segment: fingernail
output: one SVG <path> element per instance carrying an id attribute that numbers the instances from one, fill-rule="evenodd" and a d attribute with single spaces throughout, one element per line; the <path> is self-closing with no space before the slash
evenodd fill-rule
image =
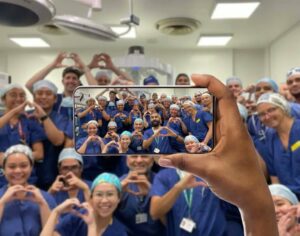
<path id="1" fill-rule="evenodd" d="M 172 162 L 170 159 L 162 158 L 161 158 L 158 160 L 158 164 L 163 167 L 173 167 Z"/>

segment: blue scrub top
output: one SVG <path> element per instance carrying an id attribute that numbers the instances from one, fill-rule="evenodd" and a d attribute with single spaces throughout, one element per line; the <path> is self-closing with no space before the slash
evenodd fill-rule
<path id="1" fill-rule="evenodd" d="M 158 149 L 160 154 L 166 154 L 175 153 L 176 151 L 176 150 L 171 144 L 172 139 L 175 139 L 175 137 L 165 136 L 160 136 L 155 138 L 149 147 L 148 150 L 150 153 L 156 153 L 154 149 Z M 143 137 L 144 140 L 146 140 L 150 138 L 154 133 L 152 129 L 152 128 L 145 130 Z M 162 130 L 161 133 L 162 134 L 166 134 L 167 132 L 166 130 Z M 177 134 L 177 133 L 175 130 L 174 132 Z"/>
<path id="2" fill-rule="evenodd" d="M 7 203 L 5 206 L 2 218 L 0 224 L 0 235 L 7 236 L 13 235 L 14 236 L 18 235 L 31 236 L 39 236 L 42 229 L 41 222 L 40 209 L 37 203 L 32 201 L 24 200 L 23 201 L 19 200 L 14 200 Z M 40 190 L 50 209 L 55 209 L 56 205 L 55 201 L 51 195 L 44 191 Z M 0 197 L 2 197 L 7 190 L 7 186 L 5 186 L 0 189 Z"/>
<path id="3" fill-rule="evenodd" d="M 23 115 L 22 114 L 19 118 L 19 122 L 13 127 L 12 128 L 9 124 L 5 124 L 1 129 L 0 127 L 0 152 L 5 152 L 6 149 L 13 145 L 20 144 L 26 144 L 31 147 L 33 146 L 31 145 L 37 142 L 40 142 L 46 139 L 46 137 L 44 133 L 42 128 L 40 126 L 38 121 L 34 119 L 29 119 Z M 23 139 L 25 143 L 22 141 Z"/>
<path id="4" fill-rule="evenodd" d="M 88 233 L 88 229 L 86 224 L 81 218 L 71 214 L 69 214 L 62 218 L 61 218 L 59 222 L 56 227 L 55 231 L 59 233 L 62 236 L 86 236 Z M 102 236 L 127 236 L 127 234 L 125 230 L 125 228 L 117 219 L 113 218 L 113 220 L 112 224 L 108 226 Z"/>
<path id="5" fill-rule="evenodd" d="M 210 189 L 202 187 L 193 188 L 193 195 L 191 209 L 191 218 L 196 224 L 196 228 L 190 233 L 180 228 L 180 224 L 183 218 L 190 218 L 188 213 L 189 209 L 183 192 L 178 197 L 173 206 L 166 216 L 167 222 L 166 228 L 168 236 L 197 236 L 201 235 L 222 236 L 228 235 L 226 233 L 227 224 L 224 210 L 222 207 L 222 201 L 213 194 Z M 174 186 L 180 179 L 175 169 L 166 169 L 161 171 L 155 176 L 150 193 L 151 196 L 163 196 L 174 187 Z"/>
<path id="6" fill-rule="evenodd" d="M 200 111 L 198 110 L 195 117 L 195 121 L 193 120 L 191 116 L 187 116 L 183 121 L 187 127 L 188 131 L 193 135 L 201 142 L 203 141 L 208 131 L 208 128 L 207 123 L 211 122 L 213 121 L 213 117 L 211 113 L 203 111 Z"/>
<path id="7" fill-rule="evenodd" d="M 55 146 L 47 139 L 43 141 L 44 153 L 44 157 L 43 161 L 35 163 L 38 179 L 38 186 L 44 190 L 49 188 L 52 183 L 55 179 L 58 173 L 57 169 L 58 157 L 61 151 L 65 145 Z M 66 117 L 54 111 L 52 111 L 49 116 L 52 121 L 59 130 L 63 132 L 65 136 L 71 139 L 73 138 L 73 126 L 71 121 Z M 40 126 L 43 130 L 45 134 L 44 128 L 42 123 Z"/>
<path id="8" fill-rule="evenodd" d="M 150 202 L 151 198 L 149 193 L 147 196 L 135 196 L 127 192 L 123 192 L 120 203 L 115 215 L 116 215 L 117 219 L 125 225 L 129 236 L 141 236 L 139 235 L 148 236 L 154 236 L 158 235 L 163 236 L 165 235 L 165 228 L 159 220 L 153 221 L 149 213 L 150 209 Z M 147 222 L 136 223 L 136 216 L 139 214 L 147 214 Z M 128 187 L 133 191 L 138 192 L 138 185 L 130 183 Z M 152 183 L 155 174 L 150 171 L 149 178 L 150 183 Z M 126 174 L 121 177 L 121 180 L 125 179 L 128 174 Z"/>
<path id="9" fill-rule="evenodd" d="M 85 154 L 87 154 L 100 155 L 102 151 L 101 150 L 101 143 L 98 141 L 92 141 L 88 142 L 85 152 Z M 80 138 L 76 143 L 76 150 L 78 150 L 82 145 L 88 137 L 82 137 L 84 138 Z"/>
<path id="10" fill-rule="evenodd" d="M 80 118 L 79 119 L 79 136 L 82 137 L 87 136 L 87 134 L 86 130 L 81 127 L 84 123 L 85 124 L 91 120 L 94 120 L 98 122 L 98 120 L 102 120 L 102 114 L 98 109 L 94 109 L 90 112 L 89 112 L 84 116 Z M 79 113 L 80 112 L 82 112 L 87 109 L 86 108 L 80 109 Z"/>
<path id="11" fill-rule="evenodd" d="M 277 176 L 281 184 L 285 185 L 295 193 L 299 199 L 300 195 L 300 120 L 294 120 L 289 136 L 288 149 L 286 150 L 283 146 L 278 134 L 275 130 L 269 129 L 266 135 L 267 142 L 268 146 L 268 155 L 264 158 L 268 158 L 267 167 L 270 175 Z"/>
<path id="12" fill-rule="evenodd" d="M 118 110 L 114 110 L 116 111 L 112 111 L 110 115 L 113 119 L 115 115 L 119 113 L 121 113 L 127 116 L 125 118 L 117 117 L 116 116 L 115 121 L 117 125 L 117 133 L 120 134 L 124 131 L 125 131 L 127 127 L 123 122 L 124 120 L 128 118 L 129 114 L 127 111 L 123 111 L 121 112 Z"/>
<path id="13" fill-rule="evenodd" d="M 57 205 L 61 204 L 61 203 L 70 198 L 70 197 L 67 191 L 60 191 L 53 194 L 53 196 L 55 200 Z M 82 190 L 80 188 L 76 197 L 81 203 L 86 201 L 84 197 L 84 194 Z M 87 180 L 84 180 L 83 179 L 81 180 L 85 183 L 90 187 L 88 188 L 91 188 L 92 182 Z"/>

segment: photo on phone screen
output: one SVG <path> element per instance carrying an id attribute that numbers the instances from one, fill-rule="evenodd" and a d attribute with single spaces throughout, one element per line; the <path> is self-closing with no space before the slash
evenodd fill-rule
<path id="1" fill-rule="evenodd" d="M 120 155 L 131 154 L 142 155 L 149 154 L 153 155 L 170 154 L 182 152 L 187 153 L 202 153 L 209 152 L 213 147 L 214 126 L 213 117 L 215 106 L 215 102 L 213 96 L 209 94 L 206 88 L 200 88 L 188 86 L 174 86 L 144 87 L 134 86 L 128 87 L 120 86 L 108 87 L 90 86 L 88 87 L 82 86 L 77 88 L 73 95 L 74 99 L 74 127 L 75 147 L 77 152 L 83 155 Z"/>

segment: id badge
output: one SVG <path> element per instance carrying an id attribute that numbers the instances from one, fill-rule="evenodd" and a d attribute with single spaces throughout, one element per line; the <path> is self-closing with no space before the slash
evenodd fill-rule
<path id="1" fill-rule="evenodd" d="M 192 220 L 187 218 L 183 218 L 180 224 L 180 228 L 190 233 L 192 233 L 193 229 L 196 228 L 196 223 Z"/>
<path id="2" fill-rule="evenodd" d="M 142 149 L 142 146 L 138 146 L 137 149 L 139 151 L 143 150 Z"/>
<path id="3" fill-rule="evenodd" d="M 148 221 L 148 217 L 146 213 L 138 213 L 140 214 L 136 214 L 135 219 L 135 223 L 137 224 L 146 223 Z"/>
<path id="4" fill-rule="evenodd" d="M 160 153 L 160 150 L 157 148 L 155 148 L 154 151 L 154 153 Z"/>

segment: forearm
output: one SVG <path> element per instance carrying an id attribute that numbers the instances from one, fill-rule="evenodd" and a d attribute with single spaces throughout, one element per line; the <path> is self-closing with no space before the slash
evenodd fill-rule
<path id="1" fill-rule="evenodd" d="M 212 137 L 212 125 L 210 122 L 208 125 L 209 128 L 205 137 L 203 141 L 203 143 L 208 144 L 208 143 Z"/>
<path id="2" fill-rule="evenodd" d="M 145 149 L 149 148 L 149 147 L 153 141 L 154 139 L 154 135 L 153 135 L 148 139 L 143 141 L 143 149 Z"/>
<path id="3" fill-rule="evenodd" d="M 10 111 L 6 113 L 1 117 L 0 118 L 0 128 L 1 128 L 8 123 L 11 118 L 15 115 L 15 111 L 14 110 L 10 110 Z"/>
<path id="4" fill-rule="evenodd" d="M 86 140 L 77 151 L 77 152 L 81 154 L 85 154 L 87 146 L 88 140 Z"/>
<path id="5" fill-rule="evenodd" d="M 2 222 L 3 212 L 4 212 L 5 204 L 2 200 L 1 198 L 0 200 L 0 224 Z"/>
<path id="6" fill-rule="evenodd" d="M 178 197 L 181 193 L 183 191 L 176 183 L 173 188 L 168 192 L 164 195 L 161 197 L 154 196 L 151 200 L 150 211 L 151 216 L 153 220 L 156 220 L 165 216 L 171 209 L 175 203 Z"/>
<path id="7" fill-rule="evenodd" d="M 101 112 L 103 117 L 106 121 L 109 121 L 110 120 L 110 116 L 107 114 L 105 110 L 104 110 Z"/>
<path id="8" fill-rule="evenodd" d="M 40 204 L 40 214 L 42 226 L 43 227 L 45 226 L 50 215 L 51 211 L 49 208 L 49 207 L 46 201 L 44 201 L 44 202 Z"/>
<path id="9" fill-rule="evenodd" d="M 275 214 L 274 213 L 273 206 L 271 205 L 267 207 L 264 206 L 251 213 L 251 211 L 244 210 L 241 210 L 241 214 L 243 222 L 244 228 L 244 235 L 255 236 L 263 236 L 267 235 L 278 236 L 278 231 L 276 221 L 274 218 Z"/>
<path id="10" fill-rule="evenodd" d="M 40 236 L 54 236 L 55 226 L 57 222 L 59 215 L 55 209 L 51 212 L 50 216 L 49 216 L 47 221 L 43 228 L 42 232 L 41 232 Z"/>
<path id="11" fill-rule="evenodd" d="M 89 109 L 89 108 L 85 109 L 84 111 L 80 112 L 77 114 L 78 118 L 81 118 L 87 115 L 90 110 Z"/>
<path id="12" fill-rule="evenodd" d="M 89 85 L 97 85 L 97 81 L 96 80 L 92 74 L 90 70 L 86 65 L 83 69 L 83 71 L 84 71 L 87 82 Z"/>
<path id="13" fill-rule="evenodd" d="M 52 63 L 51 63 L 31 77 L 26 83 L 25 85 L 28 90 L 32 92 L 33 84 L 40 80 L 44 79 L 54 68 Z"/>
<path id="14" fill-rule="evenodd" d="M 123 79 L 133 81 L 133 79 L 125 72 L 124 72 L 117 67 L 113 66 L 115 67 L 112 67 L 111 69 L 117 76 L 121 76 Z"/>
<path id="15" fill-rule="evenodd" d="M 50 118 L 47 118 L 47 119 L 43 121 L 43 124 L 45 131 L 47 137 L 53 145 L 58 146 L 63 144 L 65 139 L 65 135 L 64 134 L 61 130 L 57 129 L 57 128 Z"/>

